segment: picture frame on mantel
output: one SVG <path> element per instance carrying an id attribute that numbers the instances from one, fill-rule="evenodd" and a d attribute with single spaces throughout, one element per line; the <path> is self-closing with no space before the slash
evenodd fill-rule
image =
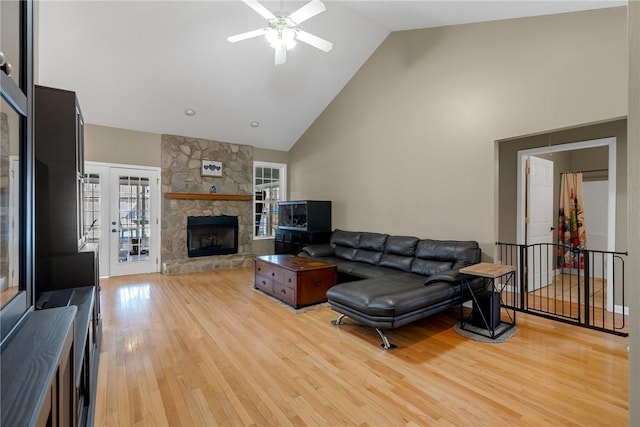
<path id="1" fill-rule="evenodd" d="M 206 160 L 202 160 L 202 166 L 201 175 L 205 176 L 222 177 L 222 162 L 218 161 Z"/>

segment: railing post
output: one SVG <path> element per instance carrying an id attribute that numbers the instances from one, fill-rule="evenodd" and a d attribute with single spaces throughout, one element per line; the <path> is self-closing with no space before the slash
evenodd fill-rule
<path id="1" fill-rule="evenodd" d="M 586 250 L 581 250 L 580 256 L 581 254 L 584 258 L 584 307 L 585 313 L 584 322 L 587 326 L 591 324 L 590 317 L 590 295 L 591 279 L 590 268 L 591 270 L 589 251 L 585 249 Z M 580 266 L 578 259 L 578 267 Z M 581 270 L 578 268 L 578 273 Z"/>
<path id="2" fill-rule="evenodd" d="M 520 257 L 521 267 L 519 272 L 520 276 L 520 309 L 524 311 L 527 307 L 525 305 L 526 299 L 526 295 L 528 275 L 528 266 L 527 249 L 526 245 L 519 245 Z"/>

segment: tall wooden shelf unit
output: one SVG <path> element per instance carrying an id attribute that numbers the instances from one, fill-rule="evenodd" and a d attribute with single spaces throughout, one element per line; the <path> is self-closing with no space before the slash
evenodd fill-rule
<path id="1" fill-rule="evenodd" d="M 95 408 L 95 395 L 101 327 L 98 248 L 91 245 L 86 244 L 82 196 L 84 177 L 84 123 L 79 103 L 75 92 L 36 85 L 34 102 L 35 120 L 35 137 L 34 142 L 35 164 L 36 234 L 35 279 L 36 309 L 46 309 L 73 305 L 77 307 L 75 335 L 75 360 L 76 418 L 78 426 L 91 425 Z"/>

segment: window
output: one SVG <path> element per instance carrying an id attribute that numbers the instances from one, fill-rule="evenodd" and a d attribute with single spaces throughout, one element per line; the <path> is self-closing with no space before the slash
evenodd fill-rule
<path id="1" fill-rule="evenodd" d="M 256 161 L 254 164 L 254 207 L 255 217 L 254 238 L 273 238 L 278 224 L 278 202 L 286 199 L 286 164 L 260 162 Z"/>
<path id="2" fill-rule="evenodd" d="M 101 185 L 100 180 L 100 175 L 93 173 L 87 173 L 84 175 L 83 196 L 83 200 L 84 206 L 83 210 L 84 220 L 84 231 L 83 235 L 85 235 L 88 243 L 99 244 L 100 242 L 100 233 L 101 231 L 100 216 L 101 197 L 100 190 Z"/>

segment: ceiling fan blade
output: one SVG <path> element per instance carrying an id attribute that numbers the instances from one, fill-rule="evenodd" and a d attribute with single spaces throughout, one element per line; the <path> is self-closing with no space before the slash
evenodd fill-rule
<path id="1" fill-rule="evenodd" d="M 275 15 L 265 7 L 256 0 L 242 0 L 243 2 L 253 9 L 258 13 L 264 18 L 268 20 L 274 19 Z"/>
<path id="2" fill-rule="evenodd" d="M 326 8 L 323 2 L 319 0 L 313 0 L 308 3 L 296 11 L 289 15 L 289 19 L 294 22 L 295 25 L 299 24 L 308 19 L 326 10 Z"/>
<path id="3" fill-rule="evenodd" d="M 326 40 L 304 31 L 299 29 L 295 29 L 296 33 L 296 39 L 310 45 L 323 51 L 328 52 L 332 50 L 333 44 Z"/>
<path id="4" fill-rule="evenodd" d="M 227 37 L 227 40 L 232 43 L 263 35 L 264 35 L 266 29 L 262 28 L 263 29 L 259 29 Z"/>
<path id="5" fill-rule="evenodd" d="M 275 66 L 283 65 L 286 61 L 286 52 L 287 50 L 286 45 L 283 41 L 276 49 L 275 47 Z"/>

